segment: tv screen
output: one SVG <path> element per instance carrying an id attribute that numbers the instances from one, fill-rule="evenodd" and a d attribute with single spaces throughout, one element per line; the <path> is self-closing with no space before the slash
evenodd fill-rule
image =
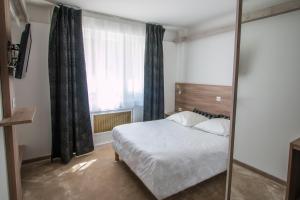
<path id="1" fill-rule="evenodd" d="M 25 75 L 27 71 L 28 67 L 28 62 L 30 53 L 31 45 L 32 41 L 30 28 L 30 24 L 26 24 L 25 29 L 22 34 L 21 39 L 19 51 L 18 60 L 17 62 L 15 74 L 15 78 L 21 79 L 26 76 Z"/>

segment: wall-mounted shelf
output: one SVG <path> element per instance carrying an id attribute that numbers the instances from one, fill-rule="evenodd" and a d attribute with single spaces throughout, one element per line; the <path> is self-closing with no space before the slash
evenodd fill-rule
<path id="1" fill-rule="evenodd" d="M 31 108 L 27 107 L 23 108 L 15 108 L 14 111 L 13 116 L 9 118 L 5 118 L 1 121 L 0 122 L 0 127 L 3 126 L 11 126 L 21 124 L 32 123 L 33 121 L 34 115 L 36 110 L 35 107 Z"/>

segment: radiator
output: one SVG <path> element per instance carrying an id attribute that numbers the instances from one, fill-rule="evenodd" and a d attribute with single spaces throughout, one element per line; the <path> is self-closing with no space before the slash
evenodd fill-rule
<path id="1" fill-rule="evenodd" d="M 94 133 L 96 133 L 110 131 L 116 126 L 123 124 L 131 123 L 132 119 L 132 112 L 130 111 L 124 111 L 120 112 L 108 113 L 95 114 L 93 115 L 93 119 Z"/>

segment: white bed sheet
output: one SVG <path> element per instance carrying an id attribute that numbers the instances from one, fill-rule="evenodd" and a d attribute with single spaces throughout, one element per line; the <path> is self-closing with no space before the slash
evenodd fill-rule
<path id="1" fill-rule="evenodd" d="M 154 195 L 158 199 L 163 199 L 210 178 L 225 171 L 227 167 L 228 149 L 228 145 L 229 141 L 228 137 L 220 136 L 204 132 L 191 128 L 185 127 L 169 120 L 164 119 L 155 121 L 134 123 L 118 126 L 113 129 L 113 147 L 120 157 L 143 182 L 146 186 Z"/>

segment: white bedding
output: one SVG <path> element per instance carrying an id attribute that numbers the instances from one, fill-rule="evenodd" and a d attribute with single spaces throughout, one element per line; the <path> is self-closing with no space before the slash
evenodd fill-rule
<path id="1" fill-rule="evenodd" d="M 229 141 L 228 137 L 220 136 L 204 132 L 177 124 L 175 122 L 164 119 L 155 121 L 134 123 L 118 126 L 113 129 L 113 147 L 120 157 L 143 182 L 154 195 L 158 199 L 163 199 L 225 171 L 227 166 L 228 146 Z"/>

